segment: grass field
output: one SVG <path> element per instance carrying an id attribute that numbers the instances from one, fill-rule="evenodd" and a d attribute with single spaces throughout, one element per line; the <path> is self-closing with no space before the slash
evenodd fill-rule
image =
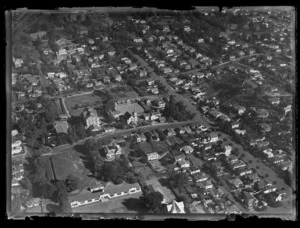
<path id="1" fill-rule="evenodd" d="M 52 156 L 52 159 L 54 171 L 57 179 L 62 180 L 66 178 L 69 174 L 79 177 L 82 183 L 82 185 L 90 184 L 90 183 L 95 180 L 87 176 L 89 172 L 84 166 L 81 159 L 80 159 L 75 151 L 70 151 L 68 152 L 62 153 Z"/>
<path id="2" fill-rule="evenodd" d="M 166 153 L 164 152 L 168 151 L 168 146 L 166 142 L 162 141 L 153 141 L 152 143 L 154 151 L 160 153 Z"/>
<path id="3" fill-rule="evenodd" d="M 84 109 L 84 108 L 89 107 L 98 106 L 102 104 L 102 99 L 100 96 L 93 94 L 83 94 L 85 95 L 80 95 L 71 97 L 67 97 L 65 100 L 65 102 L 71 116 L 72 115 L 77 116 L 81 114 Z M 80 106 L 78 107 L 80 108 L 75 108 L 76 105 Z"/>

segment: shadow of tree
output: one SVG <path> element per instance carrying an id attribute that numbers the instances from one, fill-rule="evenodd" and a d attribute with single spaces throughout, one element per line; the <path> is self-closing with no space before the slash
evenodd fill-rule
<path id="1" fill-rule="evenodd" d="M 122 203 L 127 209 L 127 210 L 131 211 L 135 211 L 139 213 L 140 214 L 147 213 L 148 211 L 148 210 L 144 202 L 144 199 L 142 195 L 140 198 L 131 198 L 125 199 Z"/>
<path id="2" fill-rule="evenodd" d="M 57 205 L 53 204 L 49 204 L 46 206 L 46 210 L 50 213 L 53 214 L 57 214 L 61 213 L 61 208 Z"/>
<path id="3" fill-rule="evenodd" d="M 87 169 L 92 172 L 94 171 L 94 165 L 93 158 L 89 155 L 88 150 L 86 144 L 86 143 L 82 145 L 76 145 L 74 146 L 74 150 L 78 152 L 79 154 L 79 156 L 83 162 L 84 165 L 86 169 Z"/>
<path id="4" fill-rule="evenodd" d="M 159 183 L 164 187 L 170 188 L 171 186 L 171 182 L 170 184 L 171 180 L 166 178 L 161 178 L 157 180 L 159 181 Z"/>

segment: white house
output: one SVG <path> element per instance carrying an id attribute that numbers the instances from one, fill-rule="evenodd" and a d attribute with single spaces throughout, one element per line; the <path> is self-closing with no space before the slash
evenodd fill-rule
<path id="1" fill-rule="evenodd" d="M 185 154 L 189 154 L 193 153 L 194 149 L 190 146 L 187 145 L 183 147 L 179 150 L 184 151 Z"/>
<path id="2" fill-rule="evenodd" d="M 147 156 L 149 161 L 154 160 L 156 160 L 160 158 L 159 154 L 156 152 L 150 152 L 152 153 L 148 153 Z"/>

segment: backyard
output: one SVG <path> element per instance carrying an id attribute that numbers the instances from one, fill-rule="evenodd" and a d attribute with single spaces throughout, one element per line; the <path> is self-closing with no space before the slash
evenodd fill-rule
<path id="1" fill-rule="evenodd" d="M 77 116 L 81 114 L 84 109 L 84 108 L 98 106 L 102 105 L 102 99 L 100 96 L 93 94 L 83 94 L 85 95 L 81 95 L 69 97 L 66 98 L 65 101 L 67 108 L 68 109 L 71 116 Z"/>

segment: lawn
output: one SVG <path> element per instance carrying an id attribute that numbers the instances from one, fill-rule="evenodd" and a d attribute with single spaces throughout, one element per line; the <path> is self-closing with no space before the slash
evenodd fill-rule
<path id="1" fill-rule="evenodd" d="M 159 154 L 164 153 L 167 151 L 168 151 L 168 144 L 167 146 L 166 142 L 162 141 L 153 141 L 152 143 L 154 151 L 158 152 Z"/>
<path id="2" fill-rule="evenodd" d="M 77 116 L 81 114 L 85 107 L 90 107 L 102 105 L 102 99 L 100 96 L 93 94 L 83 94 L 85 95 L 80 95 L 71 97 L 67 97 L 65 100 L 66 105 L 69 111 L 70 115 L 74 115 Z M 80 106 L 77 108 L 75 108 L 76 105 Z"/>
<path id="3" fill-rule="evenodd" d="M 89 172 L 84 166 L 82 160 L 78 157 L 76 152 L 74 151 L 69 151 L 63 153 L 57 154 L 52 156 L 52 159 L 54 171 L 57 179 L 62 180 L 66 178 L 69 174 L 75 175 L 75 176 L 79 177 L 82 182 L 83 183 L 87 184 L 92 183 L 90 182 L 95 180 L 87 177 L 89 176 L 87 176 Z"/>

